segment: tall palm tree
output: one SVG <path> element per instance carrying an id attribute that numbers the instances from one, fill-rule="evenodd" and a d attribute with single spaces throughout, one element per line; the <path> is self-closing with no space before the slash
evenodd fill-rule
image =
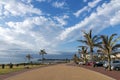
<path id="1" fill-rule="evenodd" d="M 47 54 L 44 48 L 42 51 L 41 49 L 39 53 L 42 57 L 42 63 L 44 59 L 44 55 Z"/>
<path id="2" fill-rule="evenodd" d="M 32 58 L 33 57 L 29 54 L 27 54 L 26 57 L 27 58 L 29 63 L 30 63 L 30 61 Z"/>
<path id="3" fill-rule="evenodd" d="M 101 52 L 107 55 L 108 61 L 108 70 L 111 70 L 111 54 L 117 53 L 116 52 L 119 47 L 120 49 L 120 44 L 115 44 L 119 41 L 120 37 L 116 38 L 113 38 L 118 34 L 113 34 L 109 36 L 103 35 L 101 36 L 102 42 L 103 43 L 98 46 L 99 47 Z"/>
<path id="4" fill-rule="evenodd" d="M 85 64 L 86 64 L 87 60 L 86 56 L 88 52 L 87 51 L 88 48 L 85 46 L 78 46 L 82 48 L 80 49 L 79 49 L 81 54 L 83 54 L 81 56 Z"/>
<path id="5" fill-rule="evenodd" d="M 95 46 L 99 46 L 97 45 L 101 43 L 99 41 L 100 39 L 101 38 L 96 35 L 94 36 L 92 35 L 92 31 L 91 29 L 88 33 L 84 32 L 83 31 L 84 35 L 84 40 L 77 40 L 79 41 L 86 44 L 89 48 L 91 55 L 91 61 L 93 61 L 93 49 Z"/>

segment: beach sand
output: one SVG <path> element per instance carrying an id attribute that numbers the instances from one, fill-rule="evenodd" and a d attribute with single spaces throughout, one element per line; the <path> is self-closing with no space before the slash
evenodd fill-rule
<path id="1" fill-rule="evenodd" d="M 65 64 L 58 64 L 60 65 L 56 65 L 42 68 L 31 70 L 17 75 L 10 77 L 4 80 L 114 80 L 114 79 L 102 74 L 86 69 L 80 67 L 70 66 L 69 66 Z"/>

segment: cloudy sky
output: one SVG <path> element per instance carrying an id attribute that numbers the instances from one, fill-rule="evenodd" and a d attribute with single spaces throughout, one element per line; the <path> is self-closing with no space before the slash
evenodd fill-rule
<path id="1" fill-rule="evenodd" d="M 120 32 L 120 0 L 0 0 L 0 52 L 0 56 L 9 54 L 9 52 L 5 54 L 4 51 L 18 50 L 20 51 L 24 50 L 29 51 L 38 51 L 41 49 L 46 49 L 46 50 L 49 54 L 63 52 L 72 52 L 77 50 L 77 46 L 81 44 L 75 40 L 82 39 L 82 32 L 80 31 L 88 31 L 89 29 L 93 29 L 94 34 L 110 34 L 115 33 L 119 34 Z"/>

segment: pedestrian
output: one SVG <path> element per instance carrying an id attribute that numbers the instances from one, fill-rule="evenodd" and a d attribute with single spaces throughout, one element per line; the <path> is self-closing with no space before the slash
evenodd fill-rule
<path id="1" fill-rule="evenodd" d="M 10 69 L 13 68 L 13 64 L 11 62 L 9 65 Z"/>
<path id="2" fill-rule="evenodd" d="M 5 67 L 5 64 L 2 64 L 2 69 L 6 68 Z"/>

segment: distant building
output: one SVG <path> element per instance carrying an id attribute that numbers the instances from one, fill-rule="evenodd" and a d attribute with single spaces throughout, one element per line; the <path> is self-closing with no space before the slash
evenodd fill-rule
<path id="1" fill-rule="evenodd" d="M 120 57 L 120 53 L 116 55 L 119 59 Z"/>
<path id="2" fill-rule="evenodd" d="M 114 59 L 120 59 L 120 52 L 119 54 L 113 55 L 111 55 L 111 58 Z M 93 56 L 97 56 L 98 58 L 102 56 L 106 57 L 107 60 L 107 55 L 105 54 L 93 54 Z M 91 58 L 91 54 L 86 54 L 86 58 L 89 60 L 93 59 Z M 83 57 L 83 55 L 80 56 Z"/>
<path id="3" fill-rule="evenodd" d="M 120 53 L 119 53 L 115 55 L 111 55 L 111 58 L 115 58 L 113 59 L 117 58 L 120 59 Z"/>

